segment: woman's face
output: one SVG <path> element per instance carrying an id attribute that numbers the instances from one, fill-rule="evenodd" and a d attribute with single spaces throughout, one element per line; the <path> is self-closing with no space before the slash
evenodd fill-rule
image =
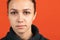
<path id="1" fill-rule="evenodd" d="M 29 0 L 12 0 L 11 2 L 10 0 L 9 7 L 9 15 L 8 13 L 9 17 L 10 23 L 13 29 L 14 30 L 18 32 L 25 32 L 31 28 L 32 23 L 35 18 L 35 16 L 36 12 L 34 15 L 34 4 Z"/>

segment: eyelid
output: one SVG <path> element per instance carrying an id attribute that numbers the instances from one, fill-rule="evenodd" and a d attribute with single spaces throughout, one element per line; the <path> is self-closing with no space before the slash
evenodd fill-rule
<path id="1" fill-rule="evenodd" d="M 28 11 L 23 11 L 26 13 L 31 13 Z"/>
<path id="2" fill-rule="evenodd" d="M 19 12 L 17 10 L 12 8 L 11 10 L 10 8 L 10 12 L 13 12 L 11 11 L 15 12 Z"/>
<path id="3" fill-rule="evenodd" d="M 19 12 L 11 11 L 13 12 L 9 12 L 12 13 L 17 13 Z"/>
<path id="4" fill-rule="evenodd" d="M 9 13 L 12 15 L 15 15 L 19 13 L 17 12 L 13 11 Z"/>
<path id="5" fill-rule="evenodd" d="M 11 11 L 17 13 L 19 12 L 16 11 Z"/>

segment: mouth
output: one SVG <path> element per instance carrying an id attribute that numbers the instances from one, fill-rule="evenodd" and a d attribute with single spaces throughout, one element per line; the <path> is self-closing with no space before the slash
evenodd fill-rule
<path id="1" fill-rule="evenodd" d="M 26 28 L 26 25 L 16 25 L 17 28 L 21 29 Z"/>

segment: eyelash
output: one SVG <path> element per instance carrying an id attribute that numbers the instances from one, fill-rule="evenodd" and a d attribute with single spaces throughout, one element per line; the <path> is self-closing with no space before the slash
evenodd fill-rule
<path id="1" fill-rule="evenodd" d="M 30 14 L 30 12 L 26 12 L 28 11 L 24 12 L 23 13 L 27 15 L 28 14 Z"/>
<path id="2" fill-rule="evenodd" d="M 11 12 L 11 14 L 15 15 L 15 14 L 19 12 Z"/>
<path id="3" fill-rule="evenodd" d="M 30 12 L 26 11 L 24 11 L 23 14 L 26 15 L 30 14 Z M 18 12 L 11 12 L 12 15 L 14 15 L 18 14 Z"/>
<path id="4" fill-rule="evenodd" d="M 17 12 L 11 12 L 11 14 L 15 14 Z"/>

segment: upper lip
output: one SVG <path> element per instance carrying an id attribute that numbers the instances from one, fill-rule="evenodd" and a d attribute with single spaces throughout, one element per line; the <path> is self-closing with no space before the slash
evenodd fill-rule
<path id="1" fill-rule="evenodd" d="M 24 25 L 16 25 L 16 27 L 22 27 L 26 25 Z"/>

